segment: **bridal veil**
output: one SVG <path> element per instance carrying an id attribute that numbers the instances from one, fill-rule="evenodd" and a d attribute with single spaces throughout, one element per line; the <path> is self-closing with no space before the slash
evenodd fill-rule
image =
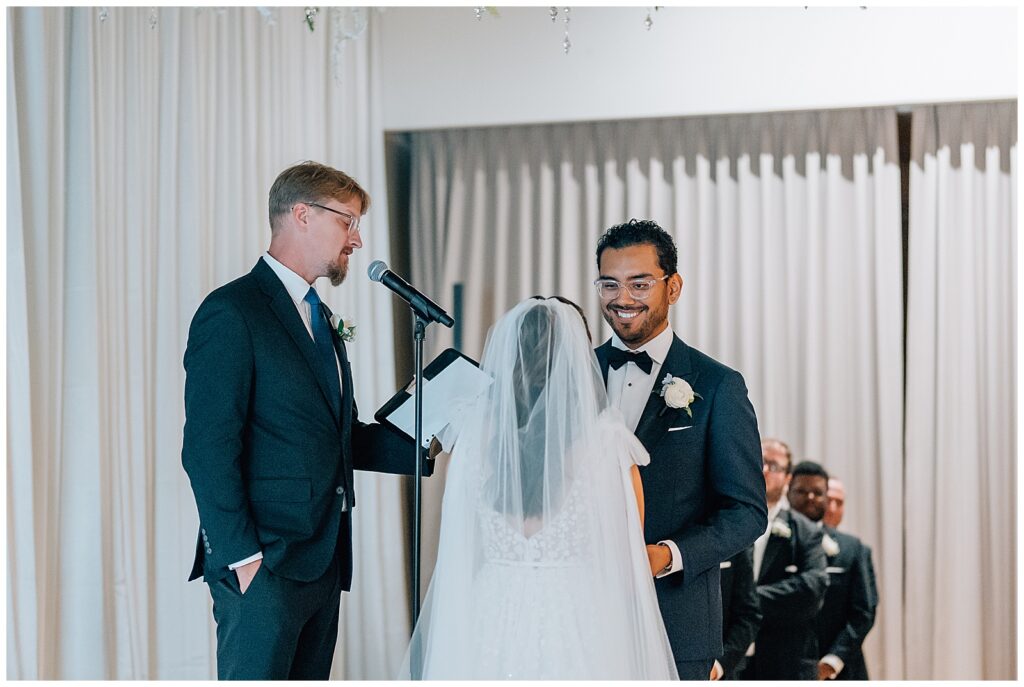
<path id="1" fill-rule="evenodd" d="M 633 463 L 646 464 L 649 455 L 608 404 L 603 382 L 581 314 L 570 305 L 554 299 L 531 299 L 514 306 L 489 332 L 481 367 L 493 378 L 492 386 L 460 420 L 445 487 L 437 564 L 399 677 L 433 679 L 675 679 L 676 672 L 654 590 L 629 471 Z"/>

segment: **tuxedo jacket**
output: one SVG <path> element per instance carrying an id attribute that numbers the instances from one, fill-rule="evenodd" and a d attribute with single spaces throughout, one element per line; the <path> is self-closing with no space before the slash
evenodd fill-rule
<path id="1" fill-rule="evenodd" d="M 712 660 L 722 655 L 722 603 L 719 564 L 750 545 L 766 528 L 767 513 L 759 437 L 755 415 L 742 376 L 675 337 L 635 432 L 651 456 L 650 464 L 639 468 L 645 497 L 644 535 L 648 545 L 671 539 L 679 548 L 684 569 L 655 580 L 655 586 L 675 661 Z M 669 408 L 658 393 L 666 373 L 686 380 L 700 397 L 691 404 L 692 418 L 685 410 Z M 601 370 L 607 383 L 610 341 L 595 349 Z"/>
<path id="2" fill-rule="evenodd" d="M 723 635 L 724 653 L 719 660 L 724 671 L 724 679 L 736 680 L 745 665 L 745 654 L 750 644 L 755 641 L 762 617 L 760 610 L 756 584 L 753 575 L 753 547 L 750 546 L 721 564 L 721 582 L 723 605 Z"/>
<path id="3" fill-rule="evenodd" d="M 818 654 L 815 624 L 828 584 L 825 553 L 821 546 L 822 533 L 816 524 L 795 511 L 783 509 L 776 518 L 776 523 L 785 523 L 789 533 L 775 533 L 776 524 L 767 542 L 759 573 L 757 591 L 763 619 L 756 640 L 756 649 L 744 675 L 746 679 L 771 680 L 816 679 Z"/>
<path id="4" fill-rule="evenodd" d="M 839 550 L 835 556 L 827 556 L 827 568 L 829 583 L 822 608 L 817 617 L 818 657 L 833 653 L 845 663 L 836 679 L 853 680 L 869 680 L 862 650 L 862 643 L 873 625 L 878 602 L 870 551 L 857 537 L 825 527 L 824 531 L 838 544 Z"/>
<path id="5" fill-rule="evenodd" d="M 330 399 L 328 377 L 315 345 L 282 281 L 261 258 L 250 273 L 213 291 L 200 306 L 191 323 L 185 355 L 185 420 L 182 461 L 192 486 L 201 522 L 191 580 L 202 576 L 210 583 L 228 575 L 228 566 L 262 550 L 264 566 L 279 577 L 308 582 L 322 577 L 336 553 L 341 566 L 343 589 L 349 590 L 351 579 L 351 521 L 343 507 L 354 508 L 353 468 L 408 474 L 414 472 L 413 442 L 383 427 L 360 423 L 353 395 L 353 380 L 345 346 L 335 331 L 332 335 L 342 374 L 342 398 Z M 430 463 L 425 461 L 424 474 L 430 474 Z"/>

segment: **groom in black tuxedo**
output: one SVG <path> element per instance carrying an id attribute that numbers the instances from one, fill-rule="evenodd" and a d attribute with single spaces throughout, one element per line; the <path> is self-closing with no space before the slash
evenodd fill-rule
<path id="1" fill-rule="evenodd" d="M 355 506 L 353 468 L 408 474 L 415 468 L 411 442 L 382 427 L 359 423 L 346 347 L 312 284 L 324 275 L 337 287 L 345 278 L 351 253 L 362 246 L 358 223 L 370 204 L 368 195 L 348 174 L 310 161 L 282 171 L 268 195 L 272 243 L 251 272 L 213 291 L 201 304 L 191 323 L 185 355 L 185 422 L 182 461 L 190 479 L 201 521 L 191 581 L 203 575 L 210 589 L 217 628 L 217 666 L 219 679 L 328 679 L 338 631 L 340 594 L 350 588 L 352 569 L 351 511 Z"/>
<path id="2" fill-rule="evenodd" d="M 626 420 L 651 455 L 650 465 L 640 468 L 645 498 L 645 538 L 660 605 L 681 680 L 708 680 L 715 660 L 723 654 L 720 564 L 752 544 L 767 526 L 767 512 L 756 418 L 741 375 L 684 343 L 668 327 L 668 307 L 679 299 L 684 281 L 677 271 L 677 251 L 671 236 L 653 221 L 634 221 L 609 228 L 599 241 L 596 253 L 599 277 L 596 281 L 603 313 L 615 335 L 595 351 L 609 392 L 610 404 L 622 410 Z"/>

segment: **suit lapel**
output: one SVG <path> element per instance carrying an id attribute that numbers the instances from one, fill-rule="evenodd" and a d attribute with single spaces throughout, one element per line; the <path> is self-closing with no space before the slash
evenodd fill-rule
<path id="1" fill-rule="evenodd" d="M 677 336 L 673 336 L 673 342 L 655 381 L 651 395 L 638 422 L 635 434 L 649 451 L 672 424 L 680 419 L 680 414 L 685 414 L 685 410 L 681 409 L 668 408 L 659 394 L 666 374 L 685 379 L 694 389 L 697 373 L 692 369 L 688 348 Z"/>
<path id="2" fill-rule="evenodd" d="M 350 418 L 352 414 L 353 398 L 351 394 L 353 388 L 350 363 L 347 357 L 347 350 L 343 341 L 335 328 L 330 326 L 333 345 L 341 367 L 341 378 L 342 382 L 340 416 L 342 418 Z M 331 321 L 332 313 L 326 304 L 322 304 L 327 322 Z"/>
<path id="3" fill-rule="evenodd" d="M 766 579 L 766 574 L 772 570 L 773 565 L 778 558 L 780 554 L 790 547 L 792 538 L 794 535 L 794 529 L 788 510 L 782 510 L 775 519 L 785 522 L 789 528 L 791 533 L 789 539 L 775 534 L 770 534 L 766 546 L 759 573 L 759 580 Z M 779 576 L 768 576 L 767 579 L 775 579 Z"/>
<path id="4" fill-rule="evenodd" d="M 287 290 L 273 271 L 261 258 L 252 271 L 264 292 L 270 299 L 269 306 L 300 351 L 313 374 L 322 393 L 324 401 L 337 421 L 330 399 L 330 391 L 325 380 L 316 346 L 304 324 Z"/>

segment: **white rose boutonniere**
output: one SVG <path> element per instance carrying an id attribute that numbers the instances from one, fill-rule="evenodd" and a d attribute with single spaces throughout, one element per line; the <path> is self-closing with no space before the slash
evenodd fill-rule
<path id="1" fill-rule="evenodd" d="M 331 325 L 336 330 L 340 338 L 345 342 L 353 342 L 355 338 L 356 325 L 353 320 L 346 319 L 335 314 L 331 316 Z"/>
<path id="2" fill-rule="evenodd" d="M 776 519 L 772 521 L 771 530 L 771 535 L 780 537 L 788 540 L 792 535 L 791 529 L 787 523 L 784 520 Z"/>
<path id="3" fill-rule="evenodd" d="M 823 533 L 822 546 L 827 556 L 832 557 L 836 556 L 840 552 L 840 548 L 838 544 L 828 533 Z"/>
<path id="4" fill-rule="evenodd" d="M 694 400 L 702 398 L 699 394 L 694 391 L 688 382 L 681 378 L 675 377 L 668 372 L 662 381 L 662 386 L 659 395 L 665 399 L 666 408 L 681 409 L 685 410 L 688 416 L 692 418 L 692 412 L 690 406 Z"/>

